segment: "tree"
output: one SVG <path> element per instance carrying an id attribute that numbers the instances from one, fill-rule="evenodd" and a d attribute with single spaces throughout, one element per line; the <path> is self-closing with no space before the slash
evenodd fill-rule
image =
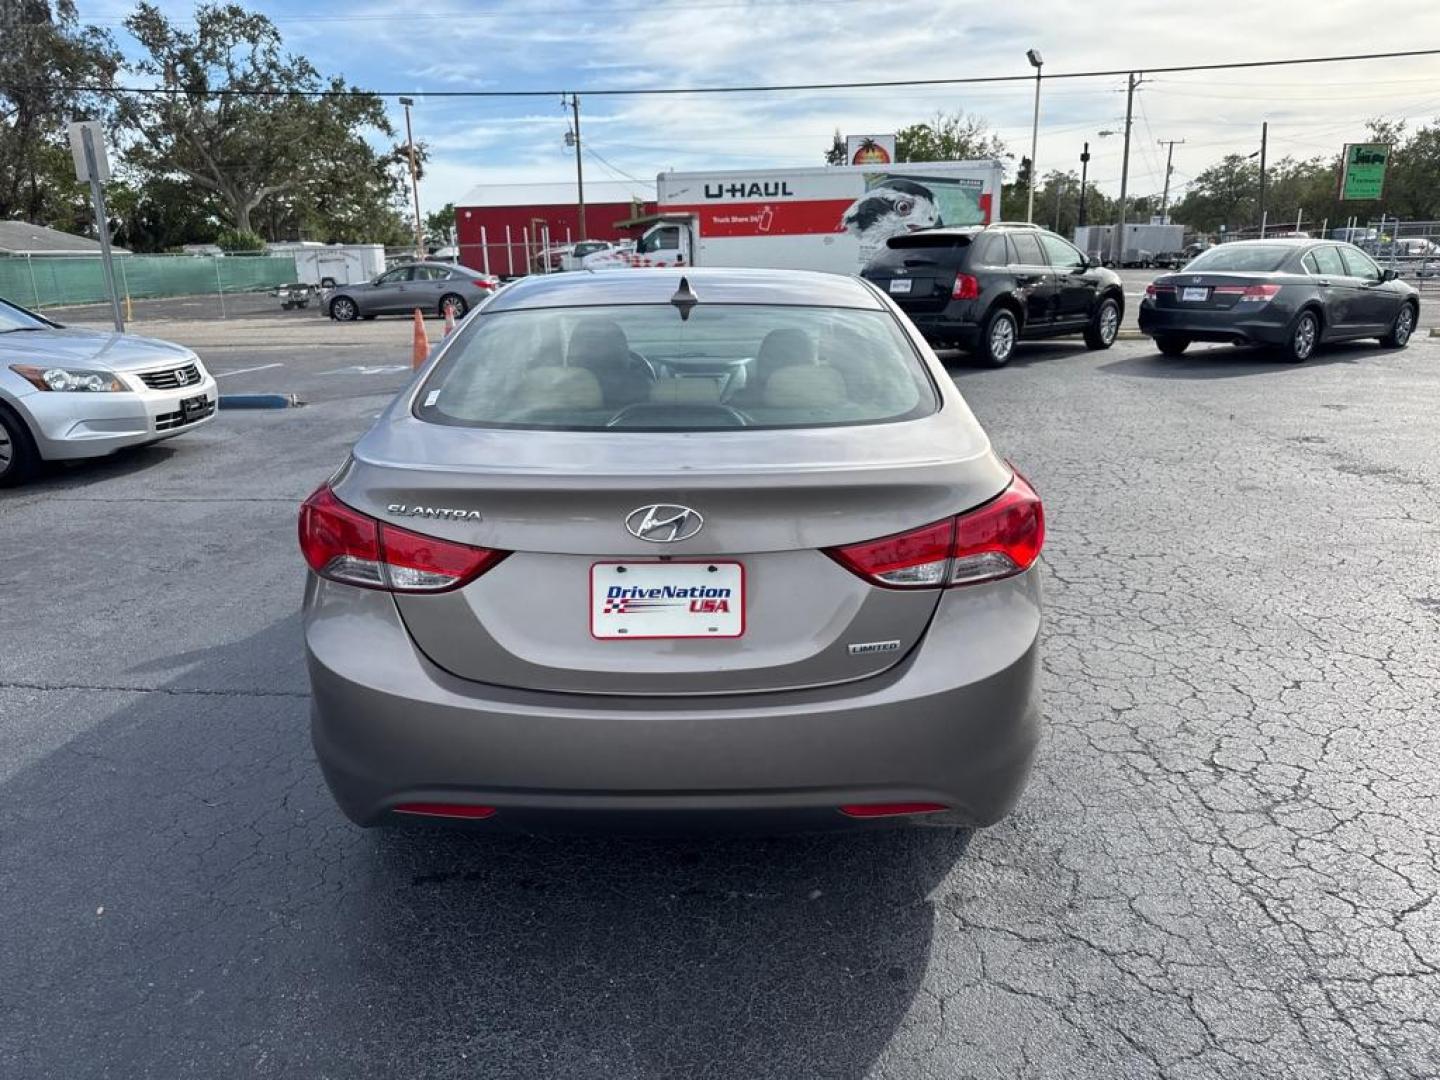
<path id="1" fill-rule="evenodd" d="M 902 162 L 948 161 L 1003 158 L 1007 156 L 1005 143 L 998 135 L 989 131 L 986 120 L 958 111 L 952 114 L 939 112 L 928 122 L 913 124 L 899 130 L 896 136 L 897 161 Z"/>
<path id="2" fill-rule="evenodd" d="M 828 165 L 843 165 L 847 163 L 847 148 L 845 140 L 837 127 L 834 132 L 831 146 L 825 152 L 825 160 Z"/>
<path id="3" fill-rule="evenodd" d="M 70 90 L 69 86 L 110 84 L 122 59 L 109 36 L 98 29 L 79 26 L 73 0 L 57 0 L 52 9 L 49 0 L 11 0 L 0 12 L 0 219 L 19 218 L 74 230 L 90 220 L 81 186 L 76 182 L 66 140 L 66 123 L 77 118 L 105 119 L 104 96 Z"/>
<path id="4" fill-rule="evenodd" d="M 451 241 L 452 232 L 456 229 L 456 221 L 455 206 L 454 202 L 448 202 L 440 209 L 425 216 L 424 225 L 427 238 L 439 246 L 448 245 Z"/>
<path id="5" fill-rule="evenodd" d="M 394 136 L 379 97 L 353 89 L 337 76 L 325 81 L 307 59 L 284 52 L 279 32 L 266 17 L 233 4 L 198 6 L 193 30 L 181 30 L 151 3 L 141 3 L 125 24 L 145 52 L 132 66 L 165 89 L 161 95 L 119 95 L 119 119 L 140 137 L 127 151 L 127 161 L 148 177 L 179 175 L 214 198 L 223 221 L 238 231 L 254 231 L 253 217 L 268 200 L 285 199 L 292 217 L 300 204 L 343 203 L 335 217 L 350 226 L 367 213 L 382 212 L 398 193 L 385 156 L 377 153 L 363 137 L 368 131 Z M 340 96 L 313 98 L 318 91 L 329 91 Z"/>

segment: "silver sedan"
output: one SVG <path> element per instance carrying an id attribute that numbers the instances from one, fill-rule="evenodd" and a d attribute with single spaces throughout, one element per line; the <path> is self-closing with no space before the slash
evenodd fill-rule
<path id="1" fill-rule="evenodd" d="M 298 540 L 310 569 L 304 602 L 315 750 L 338 805 L 361 825 L 434 820 L 485 828 L 850 828 L 891 821 L 978 827 L 999 820 L 1021 794 L 1037 739 L 1042 503 L 1028 482 L 998 455 L 924 339 L 883 293 L 860 279 L 791 271 L 694 270 L 538 277 L 507 287 L 466 321 L 301 509 Z"/>
<path id="2" fill-rule="evenodd" d="M 42 462 L 94 457 L 180 435 L 211 419 L 219 397 L 215 381 L 192 351 L 171 343 L 124 334 L 68 328 L 0 299 L 0 487 L 16 485 L 28 479 Z"/>

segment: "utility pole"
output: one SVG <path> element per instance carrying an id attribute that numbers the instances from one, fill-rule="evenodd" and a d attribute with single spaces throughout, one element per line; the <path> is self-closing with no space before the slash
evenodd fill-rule
<path id="1" fill-rule="evenodd" d="M 409 166 L 411 181 L 415 220 L 416 260 L 423 260 L 425 256 L 423 223 L 421 217 L 418 189 L 418 171 L 411 119 L 411 108 L 414 103 L 413 99 L 408 97 L 400 97 L 399 102 L 404 108 L 405 112 Z"/>
<path id="2" fill-rule="evenodd" d="M 566 142 L 574 145 L 577 177 L 577 210 L 579 235 L 578 239 L 582 241 L 588 238 L 587 234 L 583 184 L 582 148 L 580 128 L 580 109 L 578 96 L 572 92 L 570 97 L 573 119 L 573 130 L 567 134 Z"/>
<path id="3" fill-rule="evenodd" d="M 1126 224 L 1128 185 L 1128 170 L 1130 143 L 1133 115 L 1133 100 L 1135 91 L 1141 80 L 1136 73 L 1132 72 L 1127 77 L 1127 100 L 1124 133 L 1121 186 L 1119 200 L 1119 220 L 1116 231 L 1116 238 L 1114 246 L 1116 264 L 1123 264 L 1124 246 L 1124 232 Z"/>
<path id="4" fill-rule="evenodd" d="M 1085 226 L 1086 222 L 1086 193 L 1088 173 L 1088 164 L 1090 157 L 1088 140 L 1084 144 L 1080 159 L 1082 166 L 1082 172 L 1077 219 L 1077 227 Z"/>
<path id="5" fill-rule="evenodd" d="M 1262 122 L 1262 135 L 1259 160 L 1259 211 L 1260 227 L 1259 238 L 1264 240 L 1266 220 L 1266 154 L 1268 138 L 1268 122 Z"/>
<path id="6" fill-rule="evenodd" d="M 1185 139 L 1179 140 L 1157 140 L 1157 144 L 1168 146 L 1163 190 L 1161 214 L 1162 224 L 1168 224 L 1168 195 L 1172 170 L 1173 149 L 1176 144 L 1184 145 Z"/>

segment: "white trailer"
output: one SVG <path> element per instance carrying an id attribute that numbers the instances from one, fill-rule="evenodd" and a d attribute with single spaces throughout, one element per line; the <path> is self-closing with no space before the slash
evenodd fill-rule
<path id="1" fill-rule="evenodd" d="M 702 173 L 661 173 L 657 179 L 657 213 L 649 218 L 633 252 L 604 251 L 583 259 L 584 269 L 687 265 L 817 270 L 856 275 L 889 237 L 927 228 L 988 224 L 998 217 L 1004 169 L 999 161 L 917 163 L 891 166 L 844 166 Z"/>
<path id="2" fill-rule="evenodd" d="M 305 243 L 283 244 L 267 245 L 269 253 L 294 256 L 298 282 L 328 288 L 337 285 L 369 282 L 385 271 L 385 257 L 383 244 L 342 244 L 326 245 Z"/>
<path id="3" fill-rule="evenodd" d="M 1107 264 L 1116 263 L 1122 266 L 1152 266 L 1171 259 L 1184 251 L 1184 225 L 1128 223 L 1125 227 L 1121 250 L 1116 251 L 1115 225 L 1083 226 L 1077 227 L 1074 234 L 1074 244 L 1092 258 Z"/>

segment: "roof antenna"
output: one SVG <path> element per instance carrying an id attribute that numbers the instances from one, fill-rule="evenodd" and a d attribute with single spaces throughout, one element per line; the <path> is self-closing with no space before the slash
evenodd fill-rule
<path id="1" fill-rule="evenodd" d="M 692 309 L 699 303 L 699 299 L 692 289 L 686 277 L 682 276 L 676 292 L 670 299 L 670 303 L 678 308 L 682 321 L 687 321 Z"/>

